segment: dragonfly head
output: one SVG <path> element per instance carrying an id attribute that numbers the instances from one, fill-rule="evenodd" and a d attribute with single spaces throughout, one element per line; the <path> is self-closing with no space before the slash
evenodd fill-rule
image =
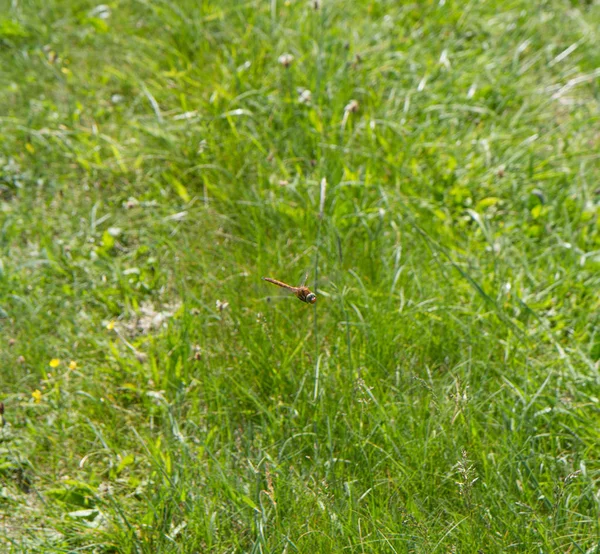
<path id="1" fill-rule="evenodd" d="M 306 302 L 312 304 L 314 304 L 316 301 L 316 294 L 315 294 L 311 292 L 306 297 Z"/>

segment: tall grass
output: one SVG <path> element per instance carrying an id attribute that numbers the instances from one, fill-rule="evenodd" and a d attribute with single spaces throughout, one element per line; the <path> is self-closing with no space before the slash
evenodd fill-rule
<path id="1" fill-rule="evenodd" d="M 598 5 L 584 2 L 440 2 L 342 1 L 124 0 L 107 4 L 30 0 L 0 4 L 0 292 L 1 380 L 6 424 L 0 429 L 1 537 L 6 552 L 511 552 L 599 552 L 599 364 L 600 252 L 598 176 Z M 306 274 L 319 299 L 313 307 L 281 296 L 260 279 L 264 274 L 295 284 Z"/>

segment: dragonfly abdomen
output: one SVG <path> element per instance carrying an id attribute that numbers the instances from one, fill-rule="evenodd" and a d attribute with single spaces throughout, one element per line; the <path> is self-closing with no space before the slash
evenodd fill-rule
<path id="1" fill-rule="evenodd" d="M 275 279 L 270 278 L 266 277 L 261 278 L 266 281 L 276 285 L 283 288 L 294 291 L 296 290 L 296 287 L 293 287 Z"/>

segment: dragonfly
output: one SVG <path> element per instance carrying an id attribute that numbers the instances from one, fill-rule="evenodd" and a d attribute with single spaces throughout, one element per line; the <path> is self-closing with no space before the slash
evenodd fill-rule
<path id="1" fill-rule="evenodd" d="M 310 304 L 314 304 L 317 298 L 315 293 L 311 292 L 308 287 L 303 285 L 296 287 L 287 284 L 281 281 L 263 276 L 263 280 L 290 291 L 300 300 L 306 303 Z"/>

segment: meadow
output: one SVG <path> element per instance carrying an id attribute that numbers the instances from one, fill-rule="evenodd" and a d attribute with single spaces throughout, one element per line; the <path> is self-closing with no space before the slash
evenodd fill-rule
<path id="1" fill-rule="evenodd" d="M 474 553 L 600 553 L 600 3 L 573 0 L 526 1 L 264 0 L 0 0 L 0 399 L 5 409 L 0 430 L 0 551 L 10 553 Z M 318 302 L 308 306 L 260 279 L 265 275 L 296 285 L 306 276 Z"/>

